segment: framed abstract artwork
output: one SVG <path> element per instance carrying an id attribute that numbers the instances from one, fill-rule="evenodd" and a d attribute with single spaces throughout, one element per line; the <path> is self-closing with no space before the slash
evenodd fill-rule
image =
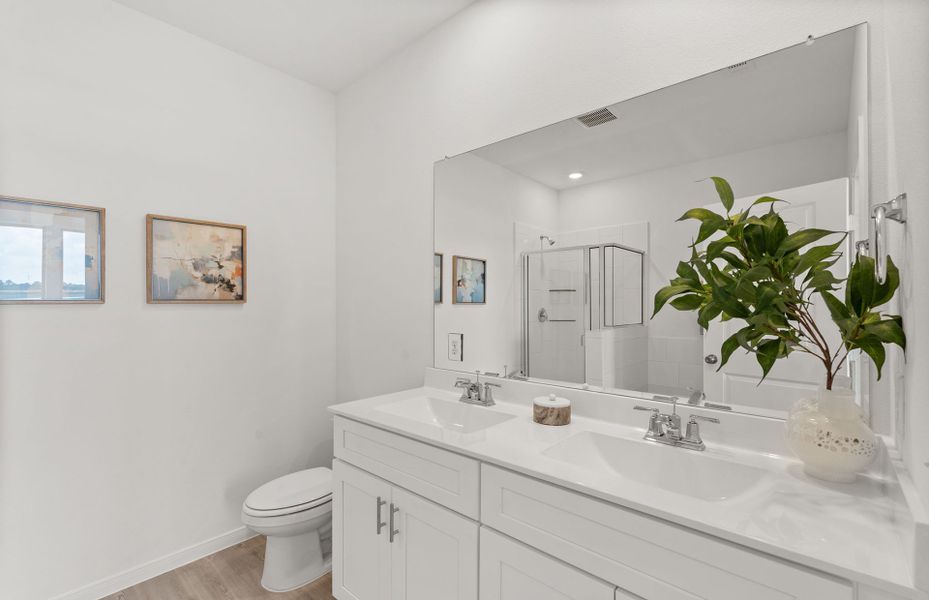
<path id="1" fill-rule="evenodd" d="M 103 303 L 105 298 L 105 208 L 12 197 L 0 196 L 0 304 L 58 304 Z"/>
<path id="2" fill-rule="evenodd" d="M 434 303 L 438 304 L 443 302 L 443 261 L 444 257 L 442 253 L 434 253 Z"/>
<path id="3" fill-rule="evenodd" d="M 486 304 L 486 260 L 476 258 L 457 256 L 453 256 L 453 290 L 452 299 L 454 304 Z"/>
<path id="4" fill-rule="evenodd" d="M 147 215 L 147 303 L 246 303 L 246 226 L 155 215 Z"/>

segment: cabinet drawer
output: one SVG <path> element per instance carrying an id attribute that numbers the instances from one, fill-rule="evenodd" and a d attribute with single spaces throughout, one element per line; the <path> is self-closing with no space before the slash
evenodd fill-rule
<path id="1" fill-rule="evenodd" d="M 852 600 L 853 594 L 850 584 L 630 510 L 485 464 L 482 468 L 481 510 L 483 523 L 614 584 L 634 595 L 650 600 Z"/>
<path id="2" fill-rule="evenodd" d="M 483 526 L 480 533 L 480 600 L 614 600 L 614 586 L 608 584 L 544 554 L 505 537 Z"/>
<path id="3" fill-rule="evenodd" d="M 357 422 L 337 417 L 334 424 L 334 453 L 336 457 L 467 516 L 477 520 L 479 512 L 479 481 L 480 473 L 478 461 Z"/>

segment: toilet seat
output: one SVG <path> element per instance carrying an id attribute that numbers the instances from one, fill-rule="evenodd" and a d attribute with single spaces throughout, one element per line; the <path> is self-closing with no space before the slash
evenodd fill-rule
<path id="1" fill-rule="evenodd" d="M 242 508 L 244 514 L 253 517 L 276 517 L 300 513 L 330 504 L 332 492 L 331 471 L 326 468 L 313 468 L 289 474 L 273 480 L 259 487 L 246 498 Z"/>

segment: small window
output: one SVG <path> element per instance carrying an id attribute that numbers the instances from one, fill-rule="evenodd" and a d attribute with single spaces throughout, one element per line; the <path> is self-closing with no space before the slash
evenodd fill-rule
<path id="1" fill-rule="evenodd" d="M 13 198 L 0 197 L 0 303 L 83 302 L 104 302 L 104 209 Z"/>

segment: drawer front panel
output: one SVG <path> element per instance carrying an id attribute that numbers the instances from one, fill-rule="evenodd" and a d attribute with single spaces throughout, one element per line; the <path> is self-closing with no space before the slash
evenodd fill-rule
<path id="1" fill-rule="evenodd" d="M 614 586 L 608 584 L 546 555 L 483 527 L 480 536 L 480 600 L 614 600 Z"/>
<path id="2" fill-rule="evenodd" d="M 483 523 L 595 575 L 647 600 L 852 600 L 852 590 L 849 584 L 632 511 L 527 477 L 483 464 L 481 508 Z"/>
<path id="3" fill-rule="evenodd" d="M 337 417 L 334 428 L 334 453 L 336 457 L 467 516 L 477 520 L 479 508 L 479 462 L 453 453 L 357 422 Z"/>

